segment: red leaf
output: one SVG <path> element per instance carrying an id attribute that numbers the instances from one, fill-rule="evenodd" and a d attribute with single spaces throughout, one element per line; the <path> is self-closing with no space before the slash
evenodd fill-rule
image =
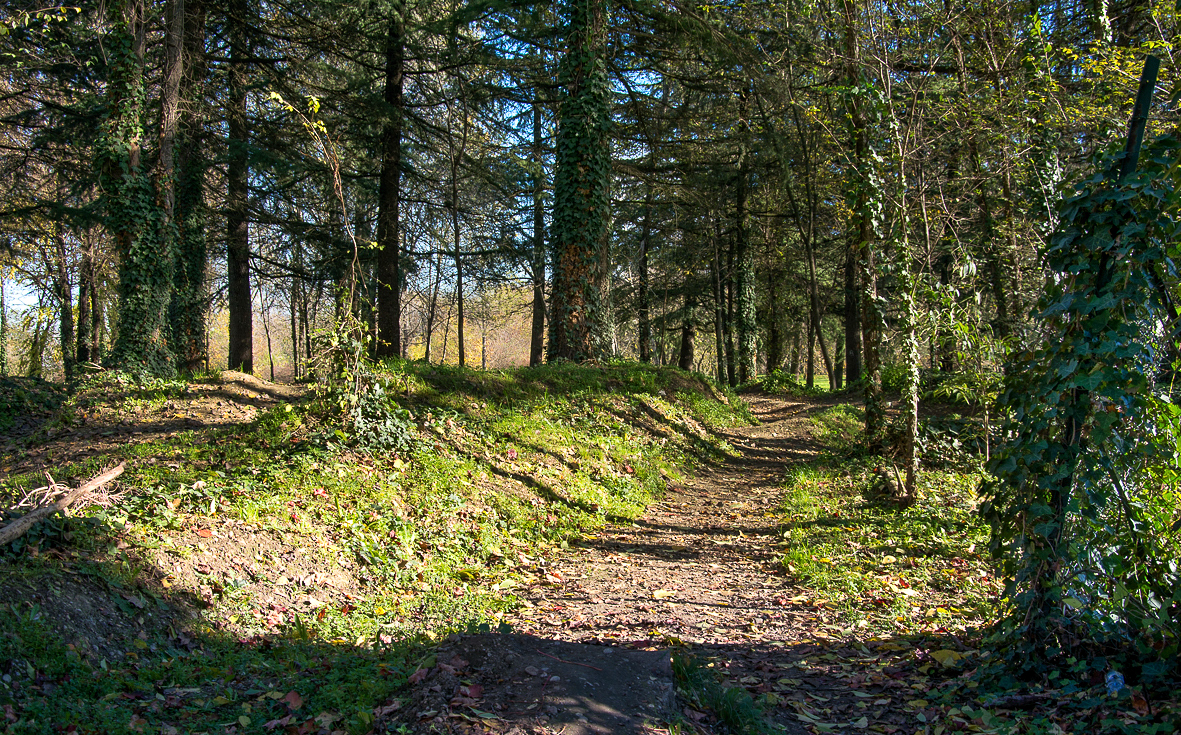
<path id="1" fill-rule="evenodd" d="M 212 537 L 212 530 L 208 529 L 199 529 L 195 531 L 197 536 L 204 538 L 208 538 Z"/>
<path id="2" fill-rule="evenodd" d="M 303 699 L 296 691 L 289 691 L 283 698 L 283 699 L 291 710 L 298 710 L 303 704 Z"/>
<path id="3" fill-rule="evenodd" d="M 345 604 L 345 605 L 341 607 L 340 611 L 342 615 L 347 615 L 356 608 L 349 604 Z"/>

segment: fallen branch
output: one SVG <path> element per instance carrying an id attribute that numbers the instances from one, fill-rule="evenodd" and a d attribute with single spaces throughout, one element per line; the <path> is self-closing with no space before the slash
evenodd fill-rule
<path id="1" fill-rule="evenodd" d="M 125 466 L 123 463 L 93 479 L 76 489 L 68 493 L 61 499 L 51 504 L 40 506 L 0 529 L 0 546 L 4 546 L 21 536 L 40 520 L 57 512 L 63 511 L 81 497 L 115 479 L 124 472 Z"/>

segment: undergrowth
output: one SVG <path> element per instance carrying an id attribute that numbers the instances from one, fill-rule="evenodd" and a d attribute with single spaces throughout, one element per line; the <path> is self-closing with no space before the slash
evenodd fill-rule
<path id="1" fill-rule="evenodd" d="M 367 406 L 342 427 L 328 396 L 280 403 L 240 425 L 179 431 L 53 469 L 56 480 L 72 484 L 120 461 L 127 463 L 117 502 L 42 526 L 0 553 L 0 582 L 82 575 L 133 620 L 144 601 L 170 611 L 194 611 L 184 633 L 149 625 L 115 657 L 85 656 L 86 643 L 55 633 L 56 624 L 35 607 L 0 608 L 1 629 L 22 631 L 0 641 L 6 652 L 23 651 L 4 688 L 21 732 L 41 732 L 70 720 L 84 730 L 111 731 L 146 727 L 189 731 L 236 722 L 240 732 L 263 732 L 262 725 L 291 714 L 296 725 L 320 713 L 341 719 L 331 728 L 363 732 L 375 706 L 402 682 L 407 645 L 451 631 L 492 624 L 514 603 L 513 589 L 544 579 L 549 551 L 593 532 L 608 521 L 633 519 L 691 464 L 724 457 L 732 450 L 715 429 L 752 421 L 743 401 L 690 373 L 641 365 L 556 366 L 489 372 L 398 361 L 375 367 L 389 411 Z M 180 409 L 191 393 L 184 380 L 150 383 L 108 373 L 85 382 L 46 422 L 57 440 L 100 416 L 129 411 L 144 422 Z M 6 478 L 0 488 L 0 505 L 6 507 L 44 479 L 29 473 Z M 48 719 L 47 690 L 71 698 L 66 718 Z M 298 711 L 271 697 L 291 691 L 307 701 Z M 402 440 L 387 442 L 381 434 L 390 415 Z M 319 704 L 312 691 L 334 696 L 340 705 Z M 286 576 L 293 567 L 310 573 L 300 580 Z M 390 652 L 379 672 L 377 650 Z M 366 432 L 358 443 L 349 431 Z"/>
<path id="2" fill-rule="evenodd" d="M 673 655 L 672 664 L 674 680 L 682 697 L 694 708 L 712 713 L 726 727 L 727 731 L 736 735 L 769 735 L 780 731 L 768 723 L 763 708 L 745 688 L 723 686 L 719 672 L 714 668 L 714 663 L 703 663 L 691 654 Z"/>
<path id="3" fill-rule="evenodd" d="M 893 459 L 867 453 L 861 440 L 864 413 L 852 406 L 837 406 L 813 417 L 812 434 L 825 450 L 818 460 L 797 466 L 785 480 L 780 509 L 780 562 L 800 592 L 790 602 L 806 608 L 813 638 L 820 641 L 872 641 L 878 651 L 913 652 L 895 675 L 922 696 L 906 702 L 906 713 L 914 718 L 915 731 L 929 734 L 962 731 L 1007 734 L 1173 733 L 1178 722 L 1176 693 L 1140 680 L 1135 671 L 1121 672 L 1120 686 L 1111 688 L 1106 681 L 1114 663 L 1079 652 L 1042 680 L 1021 680 L 1011 675 L 1012 665 L 990 648 L 987 632 L 1007 603 L 1004 584 L 987 553 L 989 530 L 977 511 L 980 483 L 984 479 L 982 430 L 978 422 L 956 416 L 929 418 L 924 425 L 924 458 L 917 503 L 903 510 L 875 479 L 891 472 Z"/>

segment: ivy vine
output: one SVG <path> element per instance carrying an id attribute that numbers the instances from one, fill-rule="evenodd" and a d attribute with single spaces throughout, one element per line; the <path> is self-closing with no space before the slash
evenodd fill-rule
<path id="1" fill-rule="evenodd" d="M 1050 274 L 1038 306 L 1039 347 L 1011 355 L 999 404 L 1008 414 L 1003 448 L 994 456 L 982 511 L 992 526 L 991 547 L 1009 577 L 1006 595 L 1010 610 L 995 631 L 1014 665 L 1027 670 L 1041 668 L 1088 642 L 1115 646 L 1140 658 L 1144 677 L 1164 676 L 1177 653 L 1181 619 L 1177 501 L 1181 468 L 1181 407 L 1174 403 L 1168 374 L 1178 325 L 1172 292 L 1181 245 L 1181 139 L 1166 135 L 1145 148 L 1139 171 L 1121 180 L 1102 171 L 1113 171 L 1120 154 L 1109 154 L 1094 176 L 1061 206 L 1059 227 L 1045 255 Z"/>

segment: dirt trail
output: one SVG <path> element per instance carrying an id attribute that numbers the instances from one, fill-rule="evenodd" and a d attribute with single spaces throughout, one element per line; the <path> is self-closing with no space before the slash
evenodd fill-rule
<path id="1" fill-rule="evenodd" d="M 833 403 L 755 396 L 748 399 L 760 425 L 726 431 L 726 438 L 742 454 L 717 467 L 707 467 L 683 486 L 675 486 L 633 524 L 608 527 L 598 539 L 584 543 L 579 553 L 566 554 L 552 570 L 561 584 L 551 589 L 537 588 L 527 596 L 528 605 L 513 622 L 516 629 L 543 637 L 577 642 L 650 641 L 656 646 L 671 638 L 695 645 L 794 640 L 798 635 L 798 618 L 805 613 L 785 609 L 787 584 L 775 559 L 777 522 L 772 514 L 779 503 L 783 478 L 790 465 L 813 458 L 819 449 L 810 438 L 809 416 Z"/>
<path id="2" fill-rule="evenodd" d="M 526 604 L 505 620 L 513 626 L 514 635 L 453 636 L 439 655 L 463 666 L 461 673 L 480 696 L 479 707 L 496 717 L 482 720 L 453 714 L 466 704 L 462 698 L 445 699 L 450 691 L 447 667 L 432 669 L 413 690 L 402 720 L 418 721 L 417 732 L 588 734 L 617 732 L 658 733 L 673 719 L 704 733 L 726 730 L 714 715 L 676 704 L 671 692 L 670 648 L 688 650 L 721 672 L 727 686 L 746 687 L 753 695 L 772 694 L 772 717 L 789 733 L 805 733 L 797 713 L 804 704 L 826 703 L 826 712 L 853 721 L 867 705 L 848 691 L 845 657 L 861 655 L 843 646 L 839 629 L 827 625 L 831 611 L 804 603 L 776 561 L 777 507 L 784 475 L 792 465 L 813 458 L 820 449 L 810 437 L 810 417 L 834 403 L 757 395 L 747 398 L 761 424 L 723 432 L 740 454 L 720 465 L 705 468 L 683 485 L 675 486 L 634 523 L 613 525 L 554 560 L 542 582 L 520 593 Z M 556 676 L 549 692 L 544 685 L 560 667 L 558 662 L 579 667 L 576 678 Z M 620 714 L 622 718 L 594 717 L 595 710 Z M 632 682 L 626 695 L 618 694 L 618 682 Z"/>

